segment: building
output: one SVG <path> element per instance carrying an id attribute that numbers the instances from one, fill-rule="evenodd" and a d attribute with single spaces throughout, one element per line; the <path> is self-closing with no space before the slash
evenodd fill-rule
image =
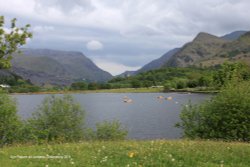
<path id="1" fill-rule="evenodd" d="M 10 88 L 10 86 L 6 84 L 0 84 L 0 87 L 3 88 Z"/>

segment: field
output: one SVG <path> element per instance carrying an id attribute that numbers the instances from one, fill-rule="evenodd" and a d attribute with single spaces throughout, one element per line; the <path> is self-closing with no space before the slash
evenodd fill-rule
<path id="1" fill-rule="evenodd" d="M 0 163 L 2 167 L 64 167 L 76 166 L 83 167 L 92 167 L 96 166 L 105 167 L 250 167 L 250 144 L 246 143 L 211 141 L 199 141 L 177 140 L 170 141 L 168 140 L 156 140 L 154 141 L 126 141 L 104 142 L 89 142 L 73 143 L 44 145 L 19 145 L 3 147 L 0 151 Z"/>

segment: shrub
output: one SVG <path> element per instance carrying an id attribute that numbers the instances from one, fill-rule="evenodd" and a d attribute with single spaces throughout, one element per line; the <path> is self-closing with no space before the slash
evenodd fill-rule
<path id="1" fill-rule="evenodd" d="M 46 98 L 38 108 L 31 119 L 29 119 L 26 125 L 26 131 L 30 132 L 28 138 L 37 140 L 54 141 L 76 141 L 82 139 L 83 135 L 84 112 L 78 103 L 74 102 L 74 99 L 69 95 L 65 95 L 61 97 L 57 97 L 53 95 Z"/>
<path id="2" fill-rule="evenodd" d="M 250 78 L 250 67 L 245 64 L 241 63 L 231 63 L 225 62 L 219 70 L 214 73 L 213 78 L 214 85 L 218 87 L 222 87 L 228 83 L 232 82 L 233 81 L 237 81 L 239 82 L 245 80 L 249 80 Z"/>
<path id="3" fill-rule="evenodd" d="M 87 90 L 88 88 L 88 84 L 85 82 L 74 82 L 76 83 L 72 83 L 70 89 L 73 90 Z"/>
<path id="4" fill-rule="evenodd" d="M 173 88 L 172 87 L 171 83 L 165 83 L 164 86 L 164 91 L 169 91 Z"/>
<path id="5" fill-rule="evenodd" d="M 135 88 L 140 88 L 141 86 L 141 81 L 137 80 L 132 80 L 131 83 L 132 87 Z"/>
<path id="6" fill-rule="evenodd" d="M 185 86 L 187 86 L 185 81 L 183 80 L 179 80 L 178 82 L 177 80 L 176 87 L 178 89 L 182 89 L 187 87 Z"/>
<path id="7" fill-rule="evenodd" d="M 19 128 L 22 124 L 17 114 L 16 102 L 8 95 L 0 92 L 0 145 L 9 144 L 19 139 L 19 134 L 20 130 Z"/>
<path id="8" fill-rule="evenodd" d="M 111 121 L 113 122 L 104 121 L 104 122 L 96 124 L 96 131 L 95 133 L 96 139 L 101 140 L 124 140 L 127 135 L 127 130 L 123 129 L 118 121 Z"/>
<path id="9" fill-rule="evenodd" d="M 221 92 L 216 96 L 200 105 L 195 105 L 189 104 L 187 108 L 185 106 L 180 116 L 182 121 L 182 122 L 176 125 L 184 129 L 184 136 L 191 138 L 217 139 L 230 140 L 250 141 L 250 82 L 245 82 L 239 83 L 232 83 L 223 88 Z"/>

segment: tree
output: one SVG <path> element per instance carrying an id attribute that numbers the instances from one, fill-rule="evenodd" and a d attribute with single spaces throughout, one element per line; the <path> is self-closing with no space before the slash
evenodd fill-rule
<path id="1" fill-rule="evenodd" d="M 21 125 L 22 124 L 18 116 L 17 117 L 17 112 L 16 103 L 11 97 L 4 93 L 0 93 L 0 145 L 9 144 L 17 140 L 18 140 L 19 128 Z"/>
<path id="2" fill-rule="evenodd" d="M 32 33 L 28 31 L 30 25 L 28 24 L 23 27 L 19 28 L 16 25 L 17 18 L 16 20 L 15 18 L 11 20 L 11 26 L 9 32 L 8 31 L 4 25 L 5 23 L 4 16 L 0 16 L 0 69 L 10 68 L 11 66 L 10 59 L 11 61 L 12 57 L 11 55 L 15 52 L 16 52 L 19 47 L 26 44 L 26 39 L 30 38 L 32 37 Z"/>
<path id="3" fill-rule="evenodd" d="M 84 112 L 81 108 L 79 104 L 75 102 L 72 96 L 68 95 L 61 96 L 63 97 L 55 96 L 50 96 L 44 99 L 41 106 L 39 106 L 37 111 L 36 111 L 31 119 L 29 119 L 26 128 L 30 136 L 26 138 L 32 138 L 32 136 L 36 140 L 44 140 L 48 142 L 51 141 L 75 141 L 79 140 L 83 138 Z"/>
<path id="4" fill-rule="evenodd" d="M 88 90 L 97 90 L 98 88 L 98 84 L 94 82 L 90 83 L 88 85 Z"/>
<path id="5" fill-rule="evenodd" d="M 140 88 L 141 86 L 141 82 L 139 80 L 135 79 L 136 80 L 132 80 L 131 83 L 132 87 L 135 88 Z"/>
<path id="6" fill-rule="evenodd" d="M 239 63 L 229 63 L 227 62 L 223 64 L 221 69 L 220 69 L 214 74 L 213 78 L 214 82 L 217 86 L 221 87 L 226 84 L 231 82 L 233 80 L 237 82 L 244 80 L 249 80 L 250 78 L 250 71 L 249 66 L 245 65 L 247 64 Z"/>
<path id="7" fill-rule="evenodd" d="M 18 28 L 16 25 L 16 19 L 11 20 L 11 25 L 10 30 L 6 30 L 6 27 L 4 27 L 4 16 L 0 16 L 0 69 L 9 68 L 11 67 L 10 61 L 12 58 L 11 54 L 15 52 L 18 48 L 26 43 L 26 39 L 32 37 L 32 35 L 28 30 L 30 26 L 31 25 L 27 25 L 24 27 Z M 0 145 L 11 143 L 19 138 L 19 130 L 22 124 L 17 115 L 16 103 L 15 102 L 11 97 L 4 93 L 0 92 Z"/>
<path id="8" fill-rule="evenodd" d="M 214 96 L 211 100 L 207 101 L 200 105 L 194 105 L 190 104 L 184 108 L 180 116 L 182 121 L 176 125 L 184 129 L 184 136 L 190 138 L 216 139 L 244 141 L 250 141 L 250 82 L 248 81 L 237 83 L 233 82 L 226 85 L 217 96 Z"/>
<path id="9" fill-rule="evenodd" d="M 85 82 L 74 82 L 76 83 L 72 83 L 70 89 L 75 90 L 87 90 L 88 88 L 88 84 Z"/>

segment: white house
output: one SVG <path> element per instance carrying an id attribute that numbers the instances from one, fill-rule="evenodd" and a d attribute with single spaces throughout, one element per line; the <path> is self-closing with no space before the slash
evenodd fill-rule
<path id="1" fill-rule="evenodd" d="M 3 88 L 10 88 L 10 86 L 6 84 L 0 84 L 0 87 Z"/>

